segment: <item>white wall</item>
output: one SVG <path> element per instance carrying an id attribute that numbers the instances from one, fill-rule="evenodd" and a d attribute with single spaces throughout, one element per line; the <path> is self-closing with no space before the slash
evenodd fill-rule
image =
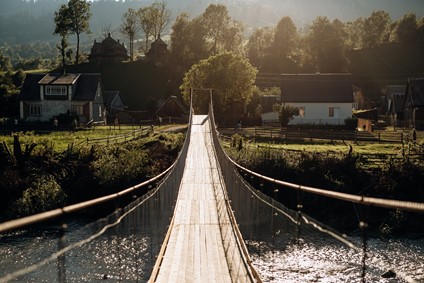
<path id="1" fill-rule="evenodd" d="M 352 108 L 353 103 L 286 103 L 286 105 L 291 105 L 297 107 L 305 107 L 305 117 L 295 116 L 294 119 L 288 125 L 305 124 L 324 124 L 343 125 L 346 118 L 352 117 Z M 334 111 L 334 117 L 329 116 L 329 107 L 339 108 L 339 112 Z"/>

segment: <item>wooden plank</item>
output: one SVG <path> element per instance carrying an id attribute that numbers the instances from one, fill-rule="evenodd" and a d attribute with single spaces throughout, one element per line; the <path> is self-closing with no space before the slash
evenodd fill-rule
<path id="1" fill-rule="evenodd" d="M 187 161 L 177 202 L 176 215 L 171 233 L 156 282 L 231 282 L 230 275 L 218 220 L 217 207 L 213 183 L 219 181 L 215 160 L 210 160 L 206 146 L 211 144 L 210 136 L 204 136 L 203 132 L 209 131 L 205 125 L 198 125 L 194 124 L 192 128 L 192 136 L 188 151 Z M 204 116 L 194 117 L 198 123 L 204 120 Z"/>

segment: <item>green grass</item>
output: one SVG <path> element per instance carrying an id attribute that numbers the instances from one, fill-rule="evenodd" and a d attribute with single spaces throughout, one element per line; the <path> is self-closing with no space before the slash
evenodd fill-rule
<path id="1" fill-rule="evenodd" d="M 349 144 L 337 143 L 315 143 L 303 143 L 279 144 L 257 143 L 256 146 L 263 147 L 282 148 L 280 149 L 295 150 L 313 152 L 331 152 L 348 153 L 350 149 Z M 376 143 L 362 143 L 358 144 L 350 143 L 351 146 L 354 153 L 363 154 L 394 154 L 402 152 L 402 145 L 398 143 L 386 143 L 382 144 Z"/>
<path id="2" fill-rule="evenodd" d="M 135 130 L 140 129 L 140 126 L 123 126 L 117 127 L 103 126 L 100 126 L 88 129 L 73 131 L 52 131 L 38 132 L 34 131 L 26 132 L 14 132 L 0 133 L 0 143 L 5 142 L 11 150 L 13 147 L 13 135 L 18 134 L 22 146 L 33 143 L 37 144 L 37 146 L 46 145 L 53 148 L 54 152 L 62 152 L 67 149 L 69 145 L 73 144 L 75 146 L 86 144 L 88 139 L 94 139 L 111 137 L 111 136 L 128 134 Z M 155 130 L 162 130 L 166 129 L 166 125 L 162 127 L 155 127 Z"/>

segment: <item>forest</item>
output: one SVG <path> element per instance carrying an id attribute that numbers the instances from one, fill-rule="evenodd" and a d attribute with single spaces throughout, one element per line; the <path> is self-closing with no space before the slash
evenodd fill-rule
<path id="1" fill-rule="evenodd" d="M 143 57 L 149 43 L 158 37 L 161 32 L 151 33 L 139 28 L 132 36 L 126 30 L 131 10 L 137 13 L 156 4 L 161 4 L 167 16 L 165 23 L 161 28 L 162 38 L 167 42 L 170 55 L 165 65 L 153 67 L 161 77 L 148 79 L 142 93 L 143 99 L 139 100 L 140 87 L 138 83 L 132 84 L 128 81 L 109 85 L 110 89 L 116 89 L 125 84 L 122 94 L 131 108 L 150 107 L 150 101 L 164 98 L 170 95 L 180 95 L 179 87 L 186 72 L 200 60 L 225 52 L 231 52 L 248 60 L 261 73 L 321 73 L 350 72 L 353 76 L 354 84 L 363 89 L 368 97 L 378 100 L 382 85 L 393 83 L 404 83 L 407 78 L 422 73 L 424 64 L 424 16 L 413 13 L 406 13 L 394 20 L 385 10 L 376 10 L 367 15 L 349 20 L 319 16 L 312 18 L 308 24 L 303 25 L 289 16 L 280 16 L 274 25 L 269 23 L 258 28 L 233 16 L 235 1 L 222 1 L 229 5 L 210 4 L 199 14 L 186 13 L 173 2 L 143 1 L 100 1 L 88 2 L 89 12 L 87 27 L 80 35 L 82 40 L 77 45 L 75 32 L 68 31 L 64 34 L 67 41 L 64 46 L 55 16 L 64 0 L 13 1 L 7 0 L 0 4 L 8 10 L 1 9 L 0 18 L 1 23 L 0 72 L 7 72 L 1 77 L 0 94 L 3 100 L 15 102 L 14 96 L 19 92 L 19 80 L 13 79 L 17 70 L 56 70 L 65 64 L 71 71 L 105 72 L 105 66 L 91 66 L 85 62 L 94 38 L 103 39 L 107 30 L 113 37 L 124 41 L 134 62 L 126 67 L 113 67 L 110 78 L 130 78 L 129 74 L 114 72 L 118 70 L 136 70 L 144 75 L 145 63 L 138 63 L 137 58 Z M 112 17 L 101 16 L 113 7 Z M 245 1 L 253 8 L 261 4 Z M 27 20 L 14 23 L 18 16 Z M 158 92 L 154 90 L 157 85 L 162 85 Z M 205 5 L 206 1 L 200 1 L 197 5 Z M 29 13 L 24 18 L 20 13 Z M 37 7 L 32 13 L 30 7 Z M 31 36 L 26 38 L 25 31 Z"/>

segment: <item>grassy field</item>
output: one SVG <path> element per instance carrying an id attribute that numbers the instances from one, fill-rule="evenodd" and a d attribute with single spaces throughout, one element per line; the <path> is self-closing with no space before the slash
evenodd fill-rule
<path id="1" fill-rule="evenodd" d="M 56 152 L 62 152 L 67 149 L 69 145 L 79 146 L 85 144 L 94 143 L 100 139 L 110 139 L 110 142 L 118 142 L 124 140 L 123 138 L 119 140 L 113 138 L 121 136 L 129 135 L 135 131 L 145 129 L 147 130 L 146 126 L 122 126 L 118 127 L 104 126 L 97 126 L 92 128 L 73 131 L 47 131 L 39 132 L 35 131 L 23 132 L 0 132 L 0 143 L 5 142 L 9 149 L 13 147 L 13 135 L 19 135 L 19 139 L 22 145 L 30 144 L 34 143 L 38 146 L 49 146 Z M 172 126 L 162 126 L 160 127 L 154 127 L 154 131 L 163 131 Z"/>
<path id="2" fill-rule="evenodd" d="M 314 143 L 298 142 L 300 143 L 279 144 L 273 143 L 275 144 L 264 143 L 248 144 L 248 146 L 264 147 L 264 148 L 268 147 L 285 149 L 292 150 L 314 152 L 320 152 L 324 153 L 327 152 L 348 153 L 351 145 L 353 153 L 364 154 L 402 154 L 402 150 L 408 150 L 408 145 L 404 145 L 404 147 L 399 143 L 377 143 L 373 142 L 368 143 L 364 142 L 355 144 L 356 143 L 347 143 L 335 142 L 331 143 L 323 142 L 312 142 Z"/>
<path id="3" fill-rule="evenodd" d="M 389 142 L 365 141 L 360 141 L 356 142 L 352 141 L 326 140 L 322 140 L 314 139 L 311 143 L 309 139 L 299 140 L 289 140 L 286 142 L 280 139 L 262 138 L 260 142 L 255 142 L 253 138 L 244 138 L 243 146 L 250 149 L 259 148 L 269 148 L 284 149 L 296 151 L 318 152 L 323 153 L 331 152 L 340 153 L 348 153 L 351 149 L 353 153 L 362 154 L 385 154 L 389 155 L 407 153 L 414 153 L 419 150 L 418 145 L 422 147 L 424 146 L 424 134 L 422 131 L 417 134 L 418 138 L 415 144 L 411 143 Z M 229 145 L 229 140 L 223 140 L 225 144 Z"/>

